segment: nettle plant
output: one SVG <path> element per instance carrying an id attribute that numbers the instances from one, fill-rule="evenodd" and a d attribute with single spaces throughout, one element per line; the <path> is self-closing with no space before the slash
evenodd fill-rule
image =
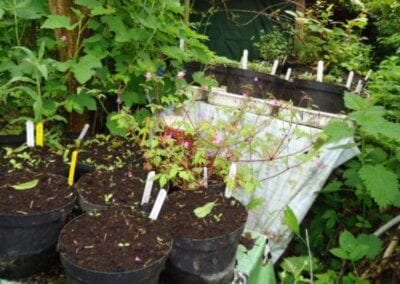
<path id="1" fill-rule="evenodd" d="M 293 33 L 295 34 L 294 47 L 294 56 L 300 63 L 315 65 L 318 60 L 324 60 L 331 74 L 337 76 L 341 76 L 352 70 L 361 73 L 365 73 L 370 69 L 371 47 L 364 43 L 364 39 L 361 35 L 362 30 L 365 28 L 368 22 L 368 18 L 362 13 L 356 18 L 343 22 L 337 22 L 333 21 L 333 4 L 328 5 L 326 1 L 318 1 L 312 9 L 308 9 L 305 13 L 299 12 L 289 12 L 296 20 L 297 26 Z"/>

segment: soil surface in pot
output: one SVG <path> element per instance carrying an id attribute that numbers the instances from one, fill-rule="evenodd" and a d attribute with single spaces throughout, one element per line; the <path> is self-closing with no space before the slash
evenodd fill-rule
<path id="1" fill-rule="evenodd" d="M 38 172 L 44 172 L 56 174 L 62 174 L 68 170 L 68 166 L 64 162 L 62 154 L 62 151 L 54 149 L 47 147 L 38 147 L 30 148 L 25 145 L 23 145 L 17 148 L 7 148 L 0 152 L 0 172 L 7 173 L 13 172 L 19 170 L 28 170 Z"/>
<path id="2" fill-rule="evenodd" d="M 195 191 L 180 191 L 169 196 L 164 208 L 161 213 L 163 217 L 169 225 L 171 230 L 177 237 L 195 239 L 202 239 L 219 237 L 230 233 L 236 230 L 246 222 L 247 216 L 247 212 L 244 206 L 238 201 L 234 199 L 229 199 L 225 198 L 223 193 L 211 190 L 199 190 Z M 197 217 L 193 211 L 197 208 L 202 207 L 211 202 L 215 202 L 216 204 L 208 215 L 203 218 Z"/>
<path id="3" fill-rule="evenodd" d="M 43 173 L 23 172 L 19 172 L 0 176 L 0 215 L 24 215 L 48 212 L 63 207 L 64 205 L 74 201 L 75 197 L 73 189 L 68 186 L 66 177 L 53 175 Z M 19 186 L 23 187 L 19 189 L 12 186 Z M 25 183 L 31 183 L 24 186 Z"/>
<path id="4" fill-rule="evenodd" d="M 86 165 L 93 166 L 99 169 L 120 168 L 134 161 L 142 158 L 142 152 L 138 145 L 135 142 L 119 137 L 100 134 L 89 140 L 84 141 L 80 148 L 79 161 L 80 162 Z"/>
<path id="5" fill-rule="evenodd" d="M 69 260 L 82 267 L 97 271 L 108 272 L 119 272 L 130 271 L 147 267 L 167 254 L 171 246 L 171 239 L 169 235 L 168 230 L 161 222 L 155 222 L 138 212 L 135 212 L 129 209 L 118 209 L 114 207 L 103 211 L 89 214 L 77 218 L 66 226 L 60 237 L 59 246 L 59 251 Z"/>
<path id="6" fill-rule="evenodd" d="M 139 166 L 132 169 L 126 168 L 117 169 L 110 171 L 100 170 L 87 174 L 80 179 L 76 186 L 77 186 L 79 193 L 86 201 L 92 204 L 107 206 L 113 205 L 124 206 L 136 206 L 140 204 L 142 197 L 148 172 L 142 169 Z M 154 183 L 152 192 L 153 200 L 157 192 L 154 186 L 157 183 Z"/>

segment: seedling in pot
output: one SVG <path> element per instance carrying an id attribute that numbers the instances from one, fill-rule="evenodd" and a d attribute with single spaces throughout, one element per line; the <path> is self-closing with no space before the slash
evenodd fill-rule
<path id="1" fill-rule="evenodd" d="M 200 207 L 196 208 L 193 212 L 198 218 L 204 218 L 208 216 L 216 205 L 217 205 L 217 202 L 215 200 L 214 202 L 210 202 Z"/>
<path id="2" fill-rule="evenodd" d="M 104 200 L 106 204 L 110 203 L 110 202 L 112 199 L 114 194 L 112 193 L 108 194 L 107 193 L 104 197 Z"/>

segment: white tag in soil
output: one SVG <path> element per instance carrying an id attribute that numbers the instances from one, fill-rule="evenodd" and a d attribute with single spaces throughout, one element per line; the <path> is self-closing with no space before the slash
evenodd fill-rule
<path id="1" fill-rule="evenodd" d="M 322 61 L 318 61 L 317 74 L 317 81 L 319 82 L 323 82 L 324 65 L 324 62 Z"/>
<path id="2" fill-rule="evenodd" d="M 243 55 L 241 59 L 241 65 L 242 69 L 243 69 L 247 70 L 248 68 L 248 50 L 246 49 L 243 50 Z"/>
<path id="3" fill-rule="evenodd" d="M 370 76 L 372 72 L 372 70 L 369 70 L 365 78 L 365 81 L 368 81 Z"/>
<path id="4" fill-rule="evenodd" d="M 208 188 L 208 169 L 209 168 L 205 167 L 203 169 L 203 184 L 205 188 Z"/>
<path id="5" fill-rule="evenodd" d="M 26 121 L 26 142 L 28 147 L 34 147 L 35 145 L 35 138 L 34 127 L 34 123 L 31 121 Z"/>
<path id="6" fill-rule="evenodd" d="M 150 200 L 153 184 L 154 183 L 155 171 L 150 171 L 147 176 L 146 182 L 145 186 L 144 191 L 141 202 L 141 205 L 143 205 L 149 202 Z"/>
<path id="7" fill-rule="evenodd" d="M 86 135 L 88 131 L 90 126 L 89 124 L 85 124 L 81 131 L 81 132 L 78 138 L 79 141 L 83 140 Z"/>
<path id="8" fill-rule="evenodd" d="M 149 218 L 153 220 L 157 220 L 158 217 L 163 205 L 167 195 L 167 191 L 165 189 L 161 189 L 158 194 L 154 205 L 149 216 Z"/>
<path id="9" fill-rule="evenodd" d="M 292 69 L 290 68 L 288 68 L 286 73 L 285 80 L 287 80 L 287 82 L 290 78 L 292 71 Z"/>
<path id="10" fill-rule="evenodd" d="M 348 89 L 350 89 L 353 81 L 354 76 L 354 72 L 352 71 L 350 71 L 348 77 L 346 85 L 347 90 Z"/>
<path id="11" fill-rule="evenodd" d="M 179 42 L 179 48 L 182 50 L 186 49 L 185 48 L 185 43 L 184 39 L 180 39 Z"/>
<path id="12" fill-rule="evenodd" d="M 360 94 L 362 90 L 363 87 L 362 80 L 359 80 L 355 90 L 355 93 Z"/>
<path id="13" fill-rule="evenodd" d="M 272 68 L 271 75 L 276 75 L 279 64 L 279 60 L 274 60 L 273 66 Z"/>
<path id="14" fill-rule="evenodd" d="M 229 178 L 230 181 L 234 179 L 236 175 L 237 169 L 237 165 L 234 163 L 232 163 L 230 167 L 229 176 L 228 174 Z M 227 183 L 225 190 L 225 197 L 227 198 L 231 198 L 232 196 L 232 192 L 233 188 L 229 188 L 228 184 Z"/>

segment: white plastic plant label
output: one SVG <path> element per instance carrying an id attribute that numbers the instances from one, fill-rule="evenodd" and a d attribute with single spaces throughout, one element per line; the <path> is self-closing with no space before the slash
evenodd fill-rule
<path id="1" fill-rule="evenodd" d="M 237 167 L 236 163 L 232 163 L 230 167 L 229 176 L 228 174 L 229 180 L 233 180 L 235 178 L 237 171 Z M 225 190 L 225 197 L 227 198 L 231 198 L 232 196 L 232 192 L 233 188 L 231 188 L 230 189 L 229 184 L 227 184 Z"/>
<path id="2" fill-rule="evenodd" d="M 158 194 L 154 205 L 149 216 L 149 218 L 153 220 L 157 220 L 158 217 L 163 205 L 167 195 L 167 191 L 165 189 L 161 189 Z"/>
<path id="3" fill-rule="evenodd" d="M 348 77 L 346 85 L 347 90 L 348 89 L 350 89 L 354 78 L 354 71 L 350 71 Z"/>
<path id="4" fill-rule="evenodd" d="M 141 205 L 143 205 L 149 202 L 150 200 L 153 184 L 154 183 L 155 171 L 150 171 L 147 176 L 146 182 L 145 186 L 144 191 L 141 202 Z"/>
<path id="5" fill-rule="evenodd" d="M 35 145 L 35 138 L 34 127 L 34 123 L 31 121 L 26 121 L 26 142 L 28 147 L 34 147 Z"/>
<path id="6" fill-rule="evenodd" d="M 81 131 L 79 136 L 78 139 L 79 141 L 83 140 L 86 135 L 88 131 L 90 126 L 89 124 L 85 124 Z"/>
<path id="7" fill-rule="evenodd" d="M 292 71 L 292 69 L 290 68 L 288 68 L 285 76 L 285 80 L 288 80 L 286 81 L 290 80 L 291 75 Z"/>
<path id="8" fill-rule="evenodd" d="M 359 80 L 355 90 L 355 93 L 360 94 L 362 90 L 363 87 L 362 80 Z"/>
<path id="9" fill-rule="evenodd" d="M 274 60 L 273 66 L 272 68 L 271 75 L 276 75 L 279 64 L 279 60 Z"/>
<path id="10" fill-rule="evenodd" d="M 180 39 L 179 42 L 179 48 L 182 50 L 186 49 L 185 48 L 185 43 L 184 39 Z"/>
<path id="11" fill-rule="evenodd" d="M 242 69 L 243 69 L 247 70 L 248 68 L 248 50 L 246 49 L 243 50 L 243 55 L 241 61 L 241 65 Z"/>
<path id="12" fill-rule="evenodd" d="M 319 82 L 323 82 L 324 65 L 324 63 L 321 59 L 319 62 L 318 60 L 317 75 L 317 81 Z"/>
<path id="13" fill-rule="evenodd" d="M 209 168 L 205 167 L 203 169 L 203 182 L 202 182 L 205 188 L 208 188 L 208 169 Z"/>

